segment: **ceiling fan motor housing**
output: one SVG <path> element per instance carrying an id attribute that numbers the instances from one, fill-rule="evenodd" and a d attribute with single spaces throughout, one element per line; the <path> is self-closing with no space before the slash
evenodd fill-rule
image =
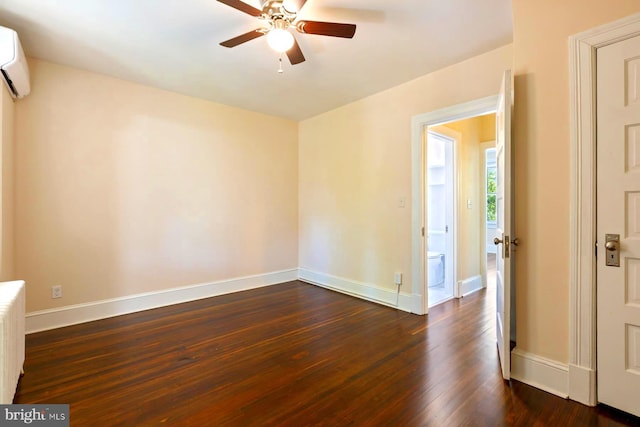
<path id="1" fill-rule="evenodd" d="M 283 0 L 265 0 L 262 7 L 263 17 L 269 20 L 280 19 L 284 19 L 290 22 L 294 21 L 296 16 L 296 12 L 291 12 L 285 8 Z"/>

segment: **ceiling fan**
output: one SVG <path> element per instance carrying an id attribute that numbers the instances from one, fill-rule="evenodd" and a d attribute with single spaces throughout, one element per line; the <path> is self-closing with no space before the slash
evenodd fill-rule
<path id="1" fill-rule="evenodd" d="M 320 35 L 347 38 L 353 38 L 356 30 L 356 25 L 350 24 L 302 20 L 297 20 L 297 14 L 308 0 L 263 0 L 262 11 L 240 0 L 217 0 L 220 2 L 257 18 L 265 22 L 266 26 L 251 31 L 220 43 L 224 47 L 232 48 L 246 42 L 266 35 L 268 44 L 278 52 L 282 53 L 286 52 L 288 58 L 292 65 L 298 64 L 306 60 L 295 38 L 289 29 L 294 27 L 299 33 Z"/>

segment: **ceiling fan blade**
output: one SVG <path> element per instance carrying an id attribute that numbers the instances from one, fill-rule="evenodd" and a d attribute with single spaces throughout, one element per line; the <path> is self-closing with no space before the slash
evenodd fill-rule
<path id="1" fill-rule="evenodd" d="M 301 33 L 322 35 L 329 36 L 347 38 L 353 38 L 356 30 L 356 25 L 352 24 L 348 24 L 314 21 L 297 21 L 296 26 L 297 30 Z"/>
<path id="2" fill-rule="evenodd" d="M 301 63 L 305 61 L 305 58 L 296 40 L 294 38 L 294 43 L 292 47 L 286 52 L 288 58 L 291 64 L 294 65 Z"/>
<path id="3" fill-rule="evenodd" d="M 261 16 L 262 11 L 254 7 L 239 0 L 218 0 L 219 2 L 227 5 L 238 10 L 248 14 L 252 16 L 257 17 Z"/>
<path id="4" fill-rule="evenodd" d="M 233 38 L 220 43 L 220 45 L 229 48 L 231 48 L 265 35 L 265 33 L 259 30 L 254 30 Z"/>

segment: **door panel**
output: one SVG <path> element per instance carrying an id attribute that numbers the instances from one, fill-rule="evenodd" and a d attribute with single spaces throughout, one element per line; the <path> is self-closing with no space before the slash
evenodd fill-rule
<path id="1" fill-rule="evenodd" d="M 497 211 L 496 232 L 502 242 L 498 242 L 496 261 L 496 333 L 502 373 L 504 379 L 510 379 L 511 293 L 511 281 L 512 261 L 510 243 L 513 227 L 513 195 L 511 157 L 511 119 L 512 97 L 512 82 L 511 71 L 507 70 L 504 74 L 496 114 L 496 147 L 497 181 L 496 201 Z"/>
<path id="2" fill-rule="evenodd" d="M 599 249 L 597 260 L 597 345 L 598 401 L 640 416 L 640 36 L 597 49 L 597 236 Z M 609 247 L 618 251 L 620 267 L 608 266 L 606 261 L 616 252 L 605 247 L 607 233 L 620 235 L 619 243 Z"/>

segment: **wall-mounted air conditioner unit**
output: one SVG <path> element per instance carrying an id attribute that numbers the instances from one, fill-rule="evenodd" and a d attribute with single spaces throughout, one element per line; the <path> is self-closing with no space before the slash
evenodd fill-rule
<path id="1" fill-rule="evenodd" d="M 10 92 L 14 98 L 22 98 L 30 93 L 30 85 L 28 65 L 21 45 L 17 34 L 14 30 L 0 26 L 0 70 L 3 78 Z"/>

